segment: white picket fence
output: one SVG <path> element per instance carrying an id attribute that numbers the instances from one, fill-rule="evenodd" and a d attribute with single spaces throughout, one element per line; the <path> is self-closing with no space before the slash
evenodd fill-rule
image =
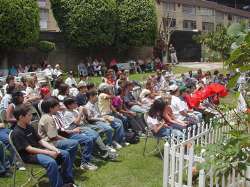
<path id="1" fill-rule="evenodd" d="M 218 141 L 226 131 L 227 133 L 230 129 L 229 126 L 222 126 L 224 127 L 214 129 L 210 120 L 210 124 L 201 123 L 197 127 L 197 129 L 193 128 L 194 129 L 189 128 L 187 133 L 187 137 L 185 138 L 169 142 L 164 145 L 164 156 L 163 187 L 190 187 L 194 186 L 203 187 L 209 186 L 210 187 L 243 187 L 247 186 L 246 183 L 245 178 L 241 176 L 233 170 L 232 171 L 229 176 L 219 175 L 211 171 L 206 174 L 204 170 L 196 171 L 196 173 L 199 172 L 198 181 L 195 185 L 193 180 L 194 167 L 196 163 L 204 162 L 204 158 L 202 156 L 202 151 L 197 154 L 194 150 L 196 145 L 205 145 L 214 143 Z M 225 119 L 233 124 L 235 117 L 235 111 L 231 111 L 225 114 Z M 223 121 L 220 115 L 214 116 L 214 120 L 219 120 Z M 244 127 L 236 127 L 242 129 Z M 186 179 L 184 182 L 184 178 Z"/>

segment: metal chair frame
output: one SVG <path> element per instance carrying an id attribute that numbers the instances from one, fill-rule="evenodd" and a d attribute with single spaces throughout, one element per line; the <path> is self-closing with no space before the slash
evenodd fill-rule
<path id="1" fill-rule="evenodd" d="M 17 162 L 19 166 L 23 166 L 23 167 L 28 169 L 29 177 L 25 183 L 20 186 L 23 187 L 30 183 L 30 182 L 35 181 L 35 185 L 38 187 L 39 187 L 38 182 L 39 184 L 40 179 L 44 177 L 46 174 L 45 170 L 44 168 L 40 169 L 36 172 L 34 171 L 34 167 L 32 167 L 36 164 L 28 164 L 24 163 L 24 162 L 16 149 L 15 145 L 13 144 L 12 137 L 12 132 L 13 132 L 12 130 L 9 134 L 9 142 L 15 153 L 14 161 L 15 165 L 14 163 L 13 173 L 12 182 L 13 187 L 17 186 L 16 185 L 16 178 L 17 164 Z M 44 173 L 44 174 L 40 176 L 39 176 L 43 171 Z"/>

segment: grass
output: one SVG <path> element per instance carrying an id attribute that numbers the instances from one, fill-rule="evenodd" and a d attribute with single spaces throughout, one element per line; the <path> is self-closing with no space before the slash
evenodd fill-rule
<path id="1" fill-rule="evenodd" d="M 138 73 L 134 74 L 130 74 L 129 77 L 130 80 L 135 80 L 141 82 L 146 80 L 150 75 L 155 74 L 155 72 L 149 72 L 147 73 L 140 74 Z M 182 67 L 177 66 L 179 67 L 174 67 L 173 69 L 173 73 L 176 74 L 186 73 L 191 70 L 195 71 L 197 69 L 192 68 Z M 95 83 L 97 85 L 99 85 L 101 82 L 101 77 L 90 77 L 90 82 Z"/>
<path id="2" fill-rule="evenodd" d="M 103 161 L 96 163 L 99 167 L 98 171 L 94 172 L 84 172 L 78 169 L 74 170 L 75 175 L 75 179 L 77 183 L 80 187 L 158 187 L 162 186 L 163 165 L 163 161 L 159 157 L 159 155 L 150 155 L 145 157 L 144 158 L 142 154 L 144 145 L 144 139 L 141 139 L 141 142 L 135 145 L 131 145 L 119 151 L 119 159 L 115 162 L 108 161 L 110 162 Z M 21 186 L 27 179 L 27 172 L 22 171 L 18 171 L 16 179 L 17 179 L 17 186 Z M 131 74 L 129 78 L 132 80 L 142 81 L 146 79 L 149 75 L 154 74 L 154 73 L 135 74 Z M 177 74 L 185 73 L 191 70 L 195 71 L 196 70 L 184 67 L 174 67 L 173 72 Z M 221 103 L 235 103 L 235 98 L 232 93 L 228 96 L 222 99 L 221 98 Z M 11 186 L 11 178 L 1 178 L 0 182 L 0 186 L 3 187 Z M 48 186 L 48 178 L 43 178 L 39 184 L 39 186 L 44 187 Z M 101 77 L 91 77 L 90 81 L 98 85 L 101 81 Z M 154 146 L 155 141 L 150 140 L 147 147 L 152 150 Z M 27 186 L 33 186 L 31 184 Z"/>
<path id="3" fill-rule="evenodd" d="M 141 139 L 141 142 L 135 145 L 131 145 L 119 151 L 119 157 L 117 161 L 111 162 L 103 161 L 96 163 L 99 167 L 98 171 L 90 172 L 92 171 L 85 172 L 78 169 L 74 170 L 76 182 L 80 187 L 158 187 L 162 186 L 163 162 L 158 155 L 149 155 L 144 157 L 142 153 L 144 145 L 144 139 Z M 26 172 L 22 171 L 17 171 L 17 187 L 24 183 L 27 179 Z M 6 187 L 11 185 L 11 178 L 1 178 L 0 182 L 0 186 Z M 45 176 L 38 185 L 44 187 L 48 187 L 48 180 Z M 147 149 L 151 149 L 154 148 L 155 141 L 151 140 L 148 142 Z M 33 186 L 31 184 L 27 186 Z"/>

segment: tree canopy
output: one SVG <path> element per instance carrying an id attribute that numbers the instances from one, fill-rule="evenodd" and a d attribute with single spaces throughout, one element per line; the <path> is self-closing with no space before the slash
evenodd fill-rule
<path id="1" fill-rule="evenodd" d="M 39 25 L 39 9 L 36 1 L 32 0 L 0 0 L 0 49 L 5 50 L 13 48 L 21 48 L 26 47 L 34 43 L 38 39 L 40 30 Z"/>
<path id="2" fill-rule="evenodd" d="M 227 34 L 227 28 L 223 26 L 218 26 L 220 27 L 217 27 L 216 31 L 208 33 L 203 34 L 194 39 L 211 49 L 211 50 L 219 52 L 223 61 L 229 56 L 231 44 L 233 43 L 233 38 Z"/>
<path id="3" fill-rule="evenodd" d="M 154 1 L 152 0 L 74 0 L 51 0 L 53 13 L 61 30 L 64 34 L 69 44 L 75 47 L 92 47 L 115 46 L 132 46 L 153 45 L 156 35 L 157 26 L 156 25 L 156 17 Z"/>
<path id="4" fill-rule="evenodd" d="M 86 1 L 78 0 L 52 0 L 52 8 L 56 19 L 62 32 L 64 33 L 66 38 L 72 46 L 77 47 L 86 47 L 105 46 L 110 45 L 114 42 L 115 24 L 115 18 L 116 10 L 115 12 L 116 5 L 114 0 L 84 0 Z"/>
<path id="5" fill-rule="evenodd" d="M 153 45 L 155 41 L 157 30 L 157 19 L 155 9 L 154 1 L 150 0 L 124 0 L 119 3 L 118 9 L 119 25 L 118 29 L 119 33 L 117 34 L 118 36 L 118 42 L 122 44 L 126 44 L 130 46 L 132 46 Z"/>

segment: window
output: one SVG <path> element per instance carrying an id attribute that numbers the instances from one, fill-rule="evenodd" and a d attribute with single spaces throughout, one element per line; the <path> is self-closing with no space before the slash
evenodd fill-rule
<path id="1" fill-rule="evenodd" d="M 211 32 L 214 31 L 214 23 L 208 22 L 202 22 L 202 30 L 205 31 Z"/>
<path id="2" fill-rule="evenodd" d="M 183 29 L 189 30 L 193 30 L 196 29 L 196 21 L 188 20 L 183 20 Z"/>
<path id="3" fill-rule="evenodd" d="M 169 28 L 167 27 L 175 28 L 176 26 L 176 19 L 172 18 L 166 18 L 168 19 L 165 18 L 164 20 L 165 24 L 164 22 L 165 26 L 165 27 Z"/>
<path id="4" fill-rule="evenodd" d="M 216 14 L 216 21 L 219 22 L 223 22 L 224 20 L 224 13 L 216 11 L 215 16 Z"/>
<path id="5" fill-rule="evenodd" d="M 40 29 L 43 30 L 47 30 L 48 24 L 47 26 L 48 18 L 48 10 L 44 9 L 40 9 Z"/>
<path id="6" fill-rule="evenodd" d="M 203 16 L 213 16 L 214 15 L 214 11 L 212 9 L 206 8 L 200 8 L 200 15 Z"/>
<path id="7" fill-rule="evenodd" d="M 228 14 L 228 20 L 231 21 L 233 20 L 233 18 L 231 14 Z"/>
<path id="8" fill-rule="evenodd" d="M 167 3 L 166 6 L 166 10 L 169 11 L 176 11 L 175 7 L 175 3 Z"/>
<path id="9" fill-rule="evenodd" d="M 183 5 L 182 8 L 184 14 L 191 15 L 196 15 L 196 12 L 195 7 L 186 5 Z"/>

